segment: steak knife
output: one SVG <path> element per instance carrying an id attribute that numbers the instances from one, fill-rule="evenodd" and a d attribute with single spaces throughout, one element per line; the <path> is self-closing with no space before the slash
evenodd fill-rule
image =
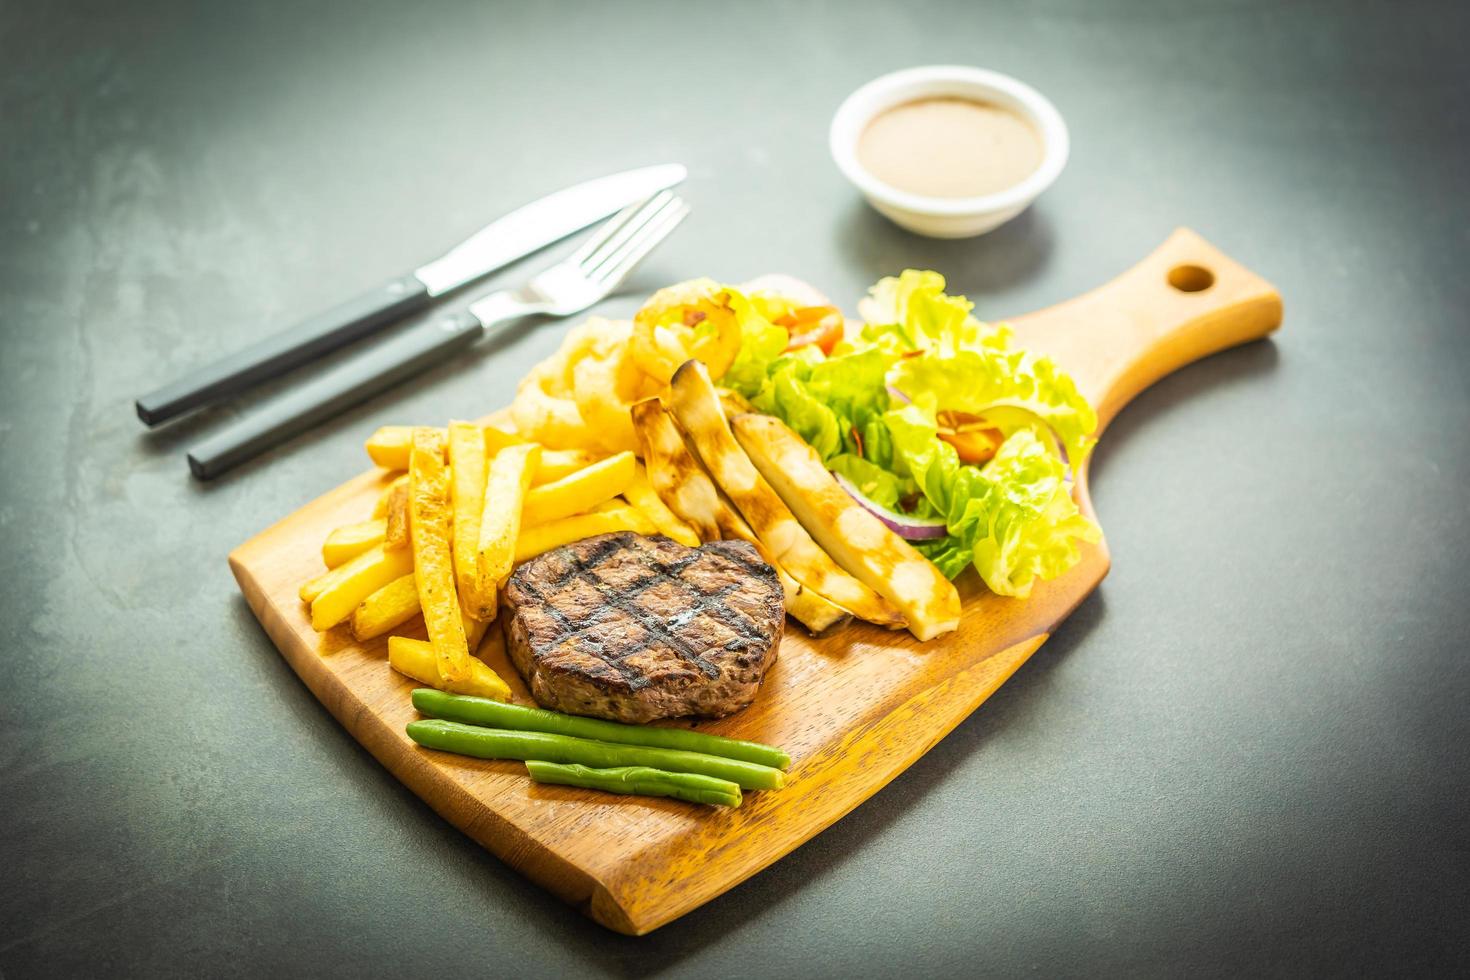
<path id="1" fill-rule="evenodd" d="M 634 202 L 681 183 L 688 173 L 680 164 L 666 164 L 633 170 L 588 181 L 552 194 L 508 214 L 480 230 L 442 256 L 413 271 L 195 371 L 136 400 L 138 417 L 151 428 L 200 407 L 223 400 L 427 308 L 435 299 L 596 222 Z"/>

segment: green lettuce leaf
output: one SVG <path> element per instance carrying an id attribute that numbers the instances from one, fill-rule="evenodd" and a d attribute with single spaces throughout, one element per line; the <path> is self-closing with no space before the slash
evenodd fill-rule
<path id="1" fill-rule="evenodd" d="M 741 332 L 742 340 L 739 353 L 719 382 L 749 398 L 755 397 L 765 384 L 771 365 L 781 356 L 789 339 L 788 330 L 770 321 L 765 312 L 765 305 L 745 296 L 733 287 L 725 286 Z"/>
<path id="2" fill-rule="evenodd" d="M 805 305 L 795 299 L 767 290 L 760 290 L 747 294 L 752 305 L 758 313 L 769 321 L 774 322 L 786 315 L 790 314 Z"/>
<path id="3" fill-rule="evenodd" d="M 884 448 L 888 442 L 886 431 L 882 431 L 882 414 L 890 406 L 885 378 L 893 358 L 876 348 L 864 348 L 845 355 L 826 357 L 813 344 L 782 356 L 771 364 L 765 386 L 751 399 L 757 409 L 780 417 L 817 450 L 824 461 L 842 452 L 866 457 L 869 440 Z"/>
<path id="4" fill-rule="evenodd" d="M 977 510 L 988 519 L 988 533 L 971 535 L 975 566 L 994 592 L 1005 595 L 1028 596 L 1035 581 L 1058 577 L 1079 560 L 1078 542 L 1096 543 L 1102 539 L 1099 527 L 1081 514 L 1071 496 L 1069 483 L 1064 479 L 1065 468 L 1030 431 L 1022 430 L 1011 436 L 980 473 L 994 489 Z"/>
<path id="5" fill-rule="evenodd" d="M 1071 567 L 1079 558 L 1078 543 L 1100 541 L 1101 531 L 1079 511 L 1070 494 L 1065 466 L 1030 429 L 1021 429 L 1006 439 L 993 459 L 980 468 L 961 464 L 953 448 L 937 438 L 932 398 L 927 398 L 888 412 L 885 420 L 893 437 L 896 458 L 949 529 L 951 537 L 925 545 L 925 554 L 951 577 L 972 563 L 991 590 L 1006 596 L 1028 597 L 1036 580 L 1053 578 Z"/>
<path id="6" fill-rule="evenodd" d="M 888 382 L 911 398 L 930 396 L 939 408 L 967 413 L 987 421 L 1008 437 L 1020 428 L 1038 429 L 1042 423 L 1056 434 L 1073 466 L 1081 465 L 1095 441 L 1090 437 L 1097 427 L 1097 414 L 1077 390 L 1074 382 L 1047 357 L 1024 349 L 1000 350 L 973 347 L 942 356 L 931 353 L 899 360 L 888 375 Z M 1038 431 L 1034 434 L 1046 440 L 1046 432 Z"/>
<path id="7" fill-rule="evenodd" d="M 912 484 L 892 472 L 865 459 L 849 453 L 840 453 L 825 462 L 831 471 L 848 479 L 869 499 L 892 510 L 900 510 L 900 500 L 906 494 L 912 492 Z"/>
<path id="8" fill-rule="evenodd" d="M 783 359 L 773 370 L 760 392 L 752 398 L 753 405 L 760 411 L 779 417 L 809 444 L 824 460 L 842 451 L 844 426 L 832 408 L 813 395 L 807 383 L 810 367 L 802 358 L 790 357 Z"/>
<path id="9" fill-rule="evenodd" d="M 945 295 L 945 278 L 936 272 L 909 269 L 900 275 L 883 279 L 873 286 L 859 307 L 866 324 L 862 333 L 864 339 L 881 347 L 894 348 L 898 352 L 933 349 L 943 356 L 967 348 L 1007 349 L 1012 337 L 1008 327 L 983 323 L 971 315 L 973 305 L 966 297 Z"/>
<path id="10" fill-rule="evenodd" d="M 973 563 L 973 552 L 958 539 L 952 536 L 929 541 L 912 542 L 916 549 L 940 569 L 941 573 L 953 581 Z"/>

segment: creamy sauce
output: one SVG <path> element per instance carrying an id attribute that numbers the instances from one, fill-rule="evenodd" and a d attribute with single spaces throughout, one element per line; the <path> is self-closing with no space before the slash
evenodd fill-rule
<path id="1" fill-rule="evenodd" d="M 1040 136 L 1029 122 L 1016 113 L 992 104 L 958 98 L 934 98 L 900 104 L 876 116 L 861 134 L 857 146 L 857 162 L 874 177 L 896 189 L 928 197 L 961 198 L 988 195 L 1012 187 L 1039 169 L 1045 150 Z"/>

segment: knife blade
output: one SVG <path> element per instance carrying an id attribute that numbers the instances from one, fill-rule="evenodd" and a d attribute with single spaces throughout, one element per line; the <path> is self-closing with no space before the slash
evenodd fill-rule
<path id="1" fill-rule="evenodd" d="M 439 258 L 417 269 L 413 275 L 426 286 L 431 297 L 439 296 L 567 236 L 635 202 L 681 183 L 687 175 L 686 168 L 678 164 L 666 164 L 629 171 L 593 180 L 559 191 L 510 213 L 482 229 Z"/>
<path id="2" fill-rule="evenodd" d="M 134 405 L 140 419 L 151 428 L 192 410 L 236 395 L 255 385 L 377 331 L 430 305 L 436 298 L 561 239 L 633 203 L 684 181 L 688 171 L 680 164 L 667 164 L 642 168 L 591 180 L 552 194 L 516 210 L 484 227 L 442 256 L 379 287 L 221 359 L 138 399 Z"/>

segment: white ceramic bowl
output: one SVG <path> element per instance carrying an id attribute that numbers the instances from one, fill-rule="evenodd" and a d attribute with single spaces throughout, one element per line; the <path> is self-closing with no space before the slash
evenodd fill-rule
<path id="1" fill-rule="evenodd" d="M 1069 155 L 1069 139 L 1066 125 L 1053 104 L 1033 88 L 1009 76 L 984 69 L 960 66 L 930 66 L 907 69 L 882 76 L 854 91 L 837 110 L 829 131 L 830 150 L 838 167 L 877 210 L 901 226 L 922 235 L 940 238 L 965 238 L 988 232 L 1019 214 L 1059 176 Z M 876 179 L 859 164 L 856 152 L 857 142 L 869 122 L 880 113 L 899 104 L 934 97 L 958 97 L 987 102 L 1016 112 L 1031 122 L 1043 141 L 1043 159 L 1038 169 L 1020 183 L 994 194 L 967 198 L 938 198 L 904 192 Z"/>

